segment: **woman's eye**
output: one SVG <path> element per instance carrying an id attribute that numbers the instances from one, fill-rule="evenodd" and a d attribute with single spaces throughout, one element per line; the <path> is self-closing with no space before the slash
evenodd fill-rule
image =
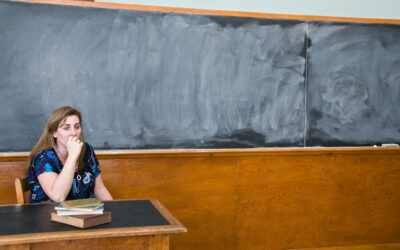
<path id="1" fill-rule="evenodd" d="M 69 127 L 65 127 L 62 129 L 67 130 L 69 129 Z"/>
<path id="2" fill-rule="evenodd" d="M 80 128 L 79 124 L 78 126 L 75 126 L 76 131 L 77 130 L 80 129 Z"/>

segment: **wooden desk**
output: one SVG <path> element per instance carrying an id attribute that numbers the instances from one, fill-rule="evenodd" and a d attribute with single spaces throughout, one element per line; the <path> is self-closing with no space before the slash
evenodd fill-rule
<path id="1" fill-rule="evenodd" d="M 78 229 L 71 226 L 50 221 L 50 211 L 56 205 L 48 204 L 10 205 L 0 206 L 0 249 L 7 249 L 97 249 L 169 249 L 169 234 L 173 233 L 186 232 L 186 228 L 164 208 L 160 202 L 154 199 L 147 200 L 125 200 L 105 202 L 104 209 L 112 213 L 112 222 L 87 229 Z"/>

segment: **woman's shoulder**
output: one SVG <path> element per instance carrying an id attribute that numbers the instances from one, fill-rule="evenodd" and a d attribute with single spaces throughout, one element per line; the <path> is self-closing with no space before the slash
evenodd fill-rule
<path id="1" fill-rule="evenodd" d="M 85 148 L 84 161 L 90 161 L 94 159 L 95 157 L 96 159 L 95 151 L 92 145 L 86 142 L 85 143 Z"/>
<path id="2" fill-rule="evenodd" d="M 86 152 L 87 154 L 91 154 L 94 153 L 94 149 L 92 145 L 86 142 L 85 141 L 85 146 Z"/>
<path id="3" fill-rule="evenodd" d="M 56 160 L 56 156 L 57 158 L 55 151 L 52 149 L 46 149 L 44 150 L 38 151 L 33 158 L 33 160 L 46 159 L 52 160 Z"/>
<path id="4" fill-rule="evenodd" d="M 93 150 L 93 146 L 87 142 L 85 142 L 85 145 L 86 147 L 91 149 L 92 150 Z"/>
<path id="5" fill-rule="evenodd" d="M 87 162 L 88 165 L 87 165 L 91 170 L 94 175 L 94 177 L 97 177 L 101 170 L 100 171 L 99 163 L 95 154 L 94 149 L 90 144 L 86 143 L 85 142 L 86 150 L 86 151 L 84 155 L 84 162 Z"/>
<path id="6" fill-rule="evenodd" d="M 55 151 L 52 149 L 47 149 L 39 151 L 38 151 L 32 159 L 31 165 L 35 166 L 40 165 L 42 165 L 46 163 L 50 163 L 53 165 L 57 165 L 57 157 Z"/>

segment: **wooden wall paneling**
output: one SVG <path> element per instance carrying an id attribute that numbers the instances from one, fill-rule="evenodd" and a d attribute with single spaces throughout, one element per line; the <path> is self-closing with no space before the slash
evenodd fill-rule
<path id="1" fill-rule="evenodd" d="M 101 246 L 101 249 L 125 249 L 129 245 L 129 249 L 146 250 L 154 250 L 158 249 L 167 250 L 169 249 L 169 235 L 165 234 L 163 235 L 154 235 L 146 236 L 126 237 L 105 238 L 91 239 L 75 240 L 59 241 L 54 241 L 48 242 L 32 243 L 28 249 L 35 250 L 41 250 L 64 249 L 73 249 L 77 250 L 96 249 L 96 246 Z"/>
<path id="2" fill-rule="evenodd" d="M 171 249 L 281 249 L 374 244 L 399 241 L 400 229 L 400 151 L 395 149 L 345 149 L 279 149 L 229 150 L 174 152 L 141 152 L 97 152 L 102 170 L 103 179 L 115 199 L 158 198 L 188 229 L 188 233 L 171 236 Z M 17 176 L 24 176 L 24 162 L 21 157 L 0 155 L 0 200 L 2 204 L 16 203 L 13 180 Z"/>
<path id="3" fill-rule="evenodd" d="M 295 249 L 298 250 L 396 250 L 400 249 L 400 243 L 383 243 L 382 244 L 378 244 L 358 245 L 340 246 L 330 247 L 326 247 L 318 248 L 320 247 L 311 248 L 307 248 Z"/>
<path id="4" fill-rule="evenodd" d="M 168 156 L 156 158 L 138 158 L 119 160 L 99 160 L 104 174 L 103 179 L 115 199 L 140 198 L 156 198 L 189 229 L 187 233 L 180 235 L 171 235 L 171 249 L 234 249 L 236 244 L 235 211 L 236 203 L 236 159 L 229 157 L 215 157 L 209 156 L 197 157 Z"/>
<path id="5" fill-rule="evenodd" d="M 239 163 L 238 210 L 238 249 L 280 249 L 319 246 L 324 246 L 386 242 L 393 242 L 400 238 L 400 157 L 398 153 L 381 155 L 368 152 L 358 154 L 333 153 L 314 154 L 306 153 L 286 157 L 276 156 L 240 158 Z"/>
<path id="6" fill-rule="evenodd" d="M 31 250 L 32 248 L 31 249 L 31 244 L 22 244 L 18 245 L 6 245 L 1 247 L 2 250 Z"/>
<path id="7" fill-rule="evenodd" d="M 22 177 L 26 176 L 25 171 L 25 161 L 18 161 L 14 162 L 10 161 L 0 161 L 0 204 L 13 204 L 17 203 L 15 190 L 14 185 L 14 179 L 17 177 Z"/>

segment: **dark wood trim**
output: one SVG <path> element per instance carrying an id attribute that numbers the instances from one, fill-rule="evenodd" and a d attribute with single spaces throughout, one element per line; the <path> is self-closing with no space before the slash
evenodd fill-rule
<path id="1" fill-rule="evenodd" d="M 400 152 L 400 147 L 387 148 L 379 147 L 306 147 L 304 148 L 263 148 L 229 149 L 177 149 L 155 150 L 96 150 L 96 154 L 99 159 L 126 159 L 146 157 L 182 157 L 205 156 L 254 156 L 288 155 L 307 154 L 321 155 L 326 154 L 356 154 L 364 152 L 373 153 L 380 153 L 378 154 L 387 153 Z M 0 162 L 25 161 L 30 153 L 28 152 L 9 152 L 5 153 L 0 153 Z"/>

